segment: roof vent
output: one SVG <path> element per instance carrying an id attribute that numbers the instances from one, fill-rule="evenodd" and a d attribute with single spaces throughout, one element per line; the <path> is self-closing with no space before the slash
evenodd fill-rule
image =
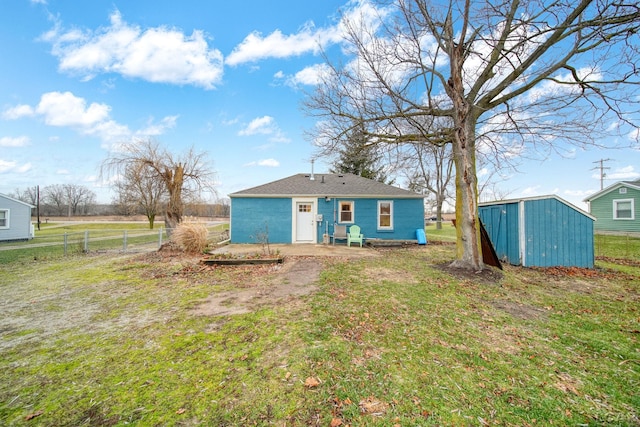
<path id="1" fill-rule="evenodd" d="M 311 171 L 310 180 L 313 181 L 315 180 L 314 173 L 314 160 L 311 160 Z"/>

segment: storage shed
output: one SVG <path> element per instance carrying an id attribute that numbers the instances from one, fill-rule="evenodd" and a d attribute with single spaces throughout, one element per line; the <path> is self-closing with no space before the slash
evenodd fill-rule
<path id="1" fill-rule="evenodd" d="M 594 217 L 555 195 L 544 196 L 480 203 L 479 214 L 497 254 L 500 259 L 513 265 L 521 265 L 527 267 L 535 267 L 570 266 L 586 268 L 594 268 Z"/>

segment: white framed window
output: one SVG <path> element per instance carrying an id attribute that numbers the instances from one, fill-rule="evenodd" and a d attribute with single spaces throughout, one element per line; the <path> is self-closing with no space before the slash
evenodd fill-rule
<path id="1" fill-rule="evenodd" d="M 9 228 L 9 210 L 5 209 L 0 209 L 0 228 Z"/>
<path id="2" fill-rule="evenodd" d="M 619 194 L 626 194 L 627 192 L 627 188 L 625 187 L 621 187 L 619 190 Z"/>
<path id="3" fill-rule="evenodd" d="M 339 201 L 339 223 L 354 223 L 354 201 Z"/>
<path id="4" fill-rule="evenodd" d="M 617 200 L 613 200 L 613 219 L 624 220 L 634 220 L 634 199 L 621 199 Z"/>
<path id="5" fill-rule="evenodd" d="M 382 201 L 378 201 L 378 206 L 377 225 L 378 230 L 393 230 L 393 201 L 384 201 L 380 200 Z"/>

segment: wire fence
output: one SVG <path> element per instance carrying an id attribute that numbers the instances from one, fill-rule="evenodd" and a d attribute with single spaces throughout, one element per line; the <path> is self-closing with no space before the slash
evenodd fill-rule
<path id="1" fill-rule="evenodd" d="M 27 255 L 34 258 L 52 257 L 76 254 L 85 254 L 101 252 L 126 252 L 130 253 L 156 251 L 169 241 L 169 234 L 165 228 L 155 230 L 138 230 L 96 229 L 74 232 L 66 232 L 62 234 L 54 234 L 36 237 L 28 241 L 0 245 L 0 258 L 12 258 Z M 228 239 L 229 233 L 227 229 L 222 231 L 209 231 L 208 238 L 209 243 L 217 243 Z"/>
<path id="2" fill-rule="evenodd" d="M 158 230 L 143 231 L 121 230 L 88 230 L 80 232 L 65 233 L 61 235 L 49 236 L 41 238 L 35 238 L 33 244 L 38 245 L 45 245 L 62 246 L 63 254 L 66 255 L 70 253 L 85 253 L 110 250 L 116 250 L 124 252 L 141 251 L 147 251 L 160 248 L 164 242 L 168 241 L 167 231 L 163 227 Z"/>

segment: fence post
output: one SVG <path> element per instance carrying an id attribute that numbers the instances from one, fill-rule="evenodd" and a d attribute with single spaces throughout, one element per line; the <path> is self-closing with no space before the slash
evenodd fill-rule
<path id="1" fill-rule="evenodd" d="M 86 230 L 84 236 L 84 253 L 88 253 L 88 246 L 89 232 L 90 231 Z"/>
<path id="2" fill-rule="evenodd" d="M 64 234 L 64 254 L 66 257 L 67 253 L 68 235 L 66 231 Z"/>
<path id="3" fill-rule="evenodd" d="M 159 241 L 158 248 L 161 248 L 162 246 L 163 227 L 160 227 L 159 234 Z"/>
<path id="4" fill-rule="evenodd" d="M 123 252 L 126 252 L 127 248 L 127 230 L 124 230 L 123 235 Z"/>

